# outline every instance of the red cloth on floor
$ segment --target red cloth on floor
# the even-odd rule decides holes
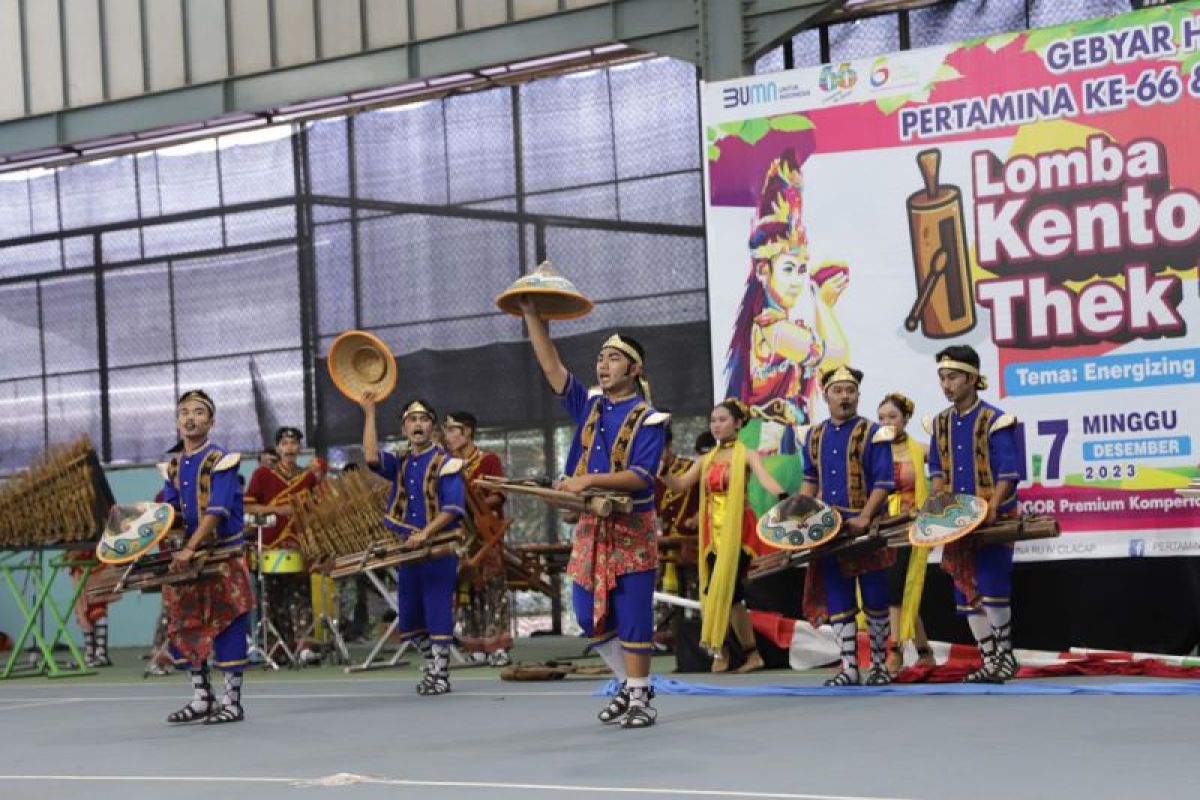
[[[1118,655],[1091,654],[1067,660],[1062,663],[1040,666],[1022,666],[1017,675],[1018,678],[1032,678],[1086,676],[1139,676],[1161,678],[1200,679],[1200,667],[1176,666],[1157,659],[1134,660]],[[898,683],[939,683],[960,682],[971,672],[981,665],[977,654],[973,659],[959,658],[935,667],[911,667],[901,672],[894,680]]]

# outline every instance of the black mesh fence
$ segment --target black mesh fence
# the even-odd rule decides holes
[[[402,396],[421,393],[442,407],[472,408],[524,472],[552,473],[565,445],[562,418],[536,369],[519,321],[496,310],[494,296],[546,256],[598,303],[590,316],[554,327],[567,361],[587,379],[602,335],[613,327],[632,331],[651,347],[649,366],[659,396],[683,412],[707,410],[710,389],[695,70],[681,61],[653,60],[294,126],[280,126],[0,179],[0,471],[18,470],[49,443],[89,432],[107,461],[154,462],[173,441],[173,400],[184,388],[205,387],[218,406],[216,437],[232,449],[259,450],[276,420],[305,426],[319,450],[352,445],[361,436],[359,410],[331,389],[323,358],[332,338],[349,327],[370,330],[387,341],[400,360],[400,388],[381,418],[385,433],[397,433],[398,419],[386,413]]]

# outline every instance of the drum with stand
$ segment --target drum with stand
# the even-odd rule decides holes
[[[254,574],[256,581],[256,607],[257,621],[249,636],[248,658],[259,657],[265,667],[275,670],[281,668],[274,656],[280,649],[286,657],[288,665],[294,668],[299,667],[296,656],[271,619],[269,594],[264,579],[264,564],[268,553],[274,552],[263,547],[263,530],[275,524],[276,519],[275,515],[245,514],[245,520],[247,525],[255,529],[254,561],[255,565]]]

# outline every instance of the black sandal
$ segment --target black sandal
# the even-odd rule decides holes
[[[656,709],[648,705],[635,705],[630,707],[620,721],[620,726],[625,729],[634,729],[650,727],[655,724],[657,715]]]
[[[824,682],[824,686],[838,688],[842,687],[857,686],[861,684],[861,679],[856,676],[852,676],[851,672],[847,670],[843,670],[837,674]]]
[[[1004,684],[1004,677],[1000,672],[993,658],[985,659],[981,668],[970,673],[963,680],[964,683],[971,684]]]
[[[882,686],[892,684],[892,675],[883,667],[873,667],[869,673],[865,681],[865,686]]]
[[[610,699],[608,703],[598,714],[598,719],[603,723],[608,724],[620,721],[629,710],[630,702],[628,687],[623,683],[618,692]]]
[[[245,716],[241,703],[233,704],[225,705],[216,711],[212,713],[205,719],[203,724],[210,725],[221,724],[240,721],[244,720]]]
[[[451,692],[451,688],[448,676],[439,674],[428,673],[416,687],[417,694],[423,696],[433,696],[446,694]]]
[[[173,724],[196,722],[194,721],[205,719],[211,715],[216,707],[216,700],[214,696],[210,696],[205,699],[206,707],[203,711],[197,711],[190,702],[182,708],[168,715],[166,722]]]

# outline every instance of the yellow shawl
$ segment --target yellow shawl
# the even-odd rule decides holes
[[[716,455],[722,448],[715,448],[703,457],[700,473],[700,498],[699,505],[702,523],[710,526],[709,542],[700,554],[699,565],[700,572],[702,625],[700,643],[708,652],[719,653],[724,645],[727,632],[741,546],[742,520],[746,498],[746,446],[736,439],[730,452],[729,480],[721,518],[717,524],[710,518],[713,499],[708,489],[707,475]],[[718,555],[710,578],[707,555],[715,547]]]
[[[910,548],[910,558],[905,579],[900,621],[900,630],[894,634],[897,642],[911,641],[915,636],[915,629],[925,580],[928,549],[922,548]],[[916,509],[921,509],[928,495],[928,483],[925,473],[925,450],[912,436],[908,436],[903,444],[907,446],[909,456],[914,469],[915,478],[914,487]],[[895,515],[900,513],[901,496],[898,491],[889,496],[888,514]]]

